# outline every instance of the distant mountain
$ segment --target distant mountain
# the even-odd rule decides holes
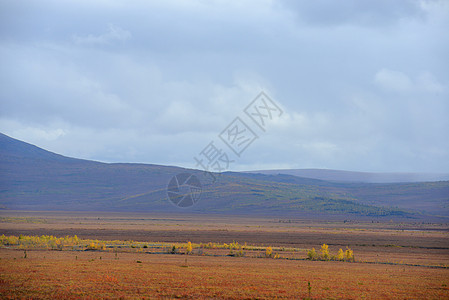
[[[321,169],[280,169],[278,170],[266,170],[248,171],[245,173],[257,173],[271,175],[283,174],[329,181],[342,182],[352,182],[375,183],[393,183],[414,182],[449,181],[449,173],[387,173],[365,172],[358,172],[337,170]]]
[[[30,210],[95,211],[193,212],[202,213],[247,214],[260,214],[278,216],[294,216],[327,218],[337,216],[344,218],[375,217],[424,219],[437,217],[449,218],[449,182],[401,183],[378,184],[328,181],[282,174],[275,175],[231,172],[216,175],[215,183],[202,171],[169,166],[141,164],[115,163],[111,164],[71,158],[47,151],[30,144],[0,134],[0,208]],[[202,185],[202,193],[200,201],[192,207],[181,209],[170,203],[167,198],[167,185],[173,176],[187,172],[198,177]]]
[[[120,203],[126,203],[126,199],[138,196],[160,192],[158,197],[148,197],[149,208],[160,208],[162,203],[166,204],[165,197],[165,187],[169,179],[175,174],[185,171],[183,168],[144,164],[109,164],[86,160],[70,158],[44,150],[33,145],[13,139],[0,133],[0,193],[1,205],[7,208],[16,209],[57,210],[118,210],[123,209],[134,210]]]

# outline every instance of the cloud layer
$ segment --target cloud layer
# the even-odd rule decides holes
[[[244,116],[243,109],[262,89],[282,106],[284,114],[269,127],[231,166],[234,170],[272,168],[330,168],[363,171],[449,172],[449,70],[447,66],[449,15],[449,4],[445,1],[319,1],[239,1],[231,4],[221,1],[174,1],[42,1],[38,3],[18,1],[0,3],[0,131],[12,136],[65,155],[111,162],[138,162],[195,166],[193,158],[213,139],[226,151],[226,145],[219,143],[218,134],[237,116]]]

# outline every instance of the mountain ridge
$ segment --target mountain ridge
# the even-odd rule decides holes
[[[272,170],[263,170],[245,171],[242,173],[247,173],[271,175],[282,174],[328,181],[343,182],[377,183],[399,183],[422,182],[445,181],[449,181],[449,173],[425,173],[403,172],[366,172],[341,170],[325,169],[276,169]]]
[[[36,146],[2,135],[0,135],[0,205],[5,209],[50,210],[117,211],[180,212],[242,214],[297,215],[340,215],[344,217],[389,217],[420,218],[424,216],[437,217],[449,217],[449,182],[392,184],[348,183],[327,181],[290,175],[276,175],[229,172],[215,174],[217,181],[213,183],[204,171],[168,166],[146,164],[104,163],[67,157],[47,151]],[[192,207],[182,210],[168,202],[166,190],[167,184],[175,174],[190,172],[202,181],[202,193],[200,201]]]

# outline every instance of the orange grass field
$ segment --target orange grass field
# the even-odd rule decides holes
[[[262,299],[273,298],[296,299],[425,299],[449,299],[448,238],[447,227],[436,224],[357,223],[297,221],[286,224],[270,219],[226,218],[214,220],[198,217],[175,217],[109,216],[76,216],[30,213],[25,216],[10,215],[0,218],[0,234],[14,235],[14,238],[3,237],[3,243],[0,249],[0,298],[22,298],[70,299],[79,298],[121,298],[125,299],[162,298],[208,299],[213,298],[240,299]],[[322,242],[327,242],[332,255],[345,246],[354,249],[355,262],[306,260],[307,249],[316,248],[318,253]],[[63,238],[65,233],[69,234],[80,232],[80,238],[75,245],[71,237]],[[41,238],[31,234],[45,231],[62,239],[53,237]],[[266,250],[269,245],[278,258],[266,257]],[[113,234],[118,233],[121,239],[99,239]],[[192,253],[187,255],[187,243],[192,240]],[[20,234],[29,234],[21,238],[22,244],[16,242]],[[175,254],[168,254],[173,244],[176,248]],[[238,249],[243,251],[245,257],[237,257]],[[251,241],[246,246],[242,240],[243,236]],[[50,244],[37,244],[46,239]],[[288,242],[285,234],[289,235],[292,241]],[[212,241],[213,247],[206,246]],[[32,245],[23,241],[33,241]]]
[[[361,298],[379,299],[384,298],[449,299],[449,270],[407,266],[318,261],[294,261],[263,258],[193,256],[181,255],[148,255],[140,253],[120,253],[118,259],[111,253],[48,251],[28,251],[28,258],[24,259],[22,251],[4,250],[0,251],[2,257],[0,265],[0,293],[3,298],[50,298],[54,299],[87,297],[94,298],[153,298],[157,297],[178,298],[237,298],[241,299],[264,298],[275,298],[300,299],[308,297],[308,281],[311,285],[311,297],[315,299],[328,298],[356,299]]]

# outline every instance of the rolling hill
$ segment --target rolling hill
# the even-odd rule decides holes
[[[257,173],[269,175],[283,174],[329,181],[342,182],[382,183],[393,183],[414,182],[449,181],[449,173],[392,173],[360,172],[324,169],[280,169],[278,170],[267,170],[249,171],[246,173]]]
[[[183,212],[236,214],[258,214],[282,216],[322,216],[360,217],[417,218],[449,217],[449,181],[380,184],[328,181],[282,174],[275,175],[231,172],[216,174],[217,179],[214,183],[204,172],[177,167],[146,164],[106,163],[70,158],[44,150],[33,145],[0,134],[0,205],[2,209],[82,211],[116,211]],[[178,208],[167,200],[166,185],[174,175],[187,172],[196,175],[202,183],[202,193],[200,201],[194,206],[187,208]]]

